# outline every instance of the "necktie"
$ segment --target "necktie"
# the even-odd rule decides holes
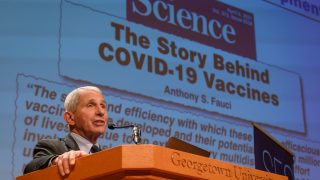
[[[91,153],[95,153],[101,151],[101,150],[97,145],[93,145],[90,150]]]

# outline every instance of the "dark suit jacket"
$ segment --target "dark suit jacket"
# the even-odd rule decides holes
[[[75,141],[69,133],[65,138],[53,139],[48,139],[40,140],[36,145],[33,152],[33,160],[27,164],[24,170],[24,174],[37,170],[42,169],[48,167],[50,161],[54,158],[62,154],[71,150],[79,150],[79,147]]]

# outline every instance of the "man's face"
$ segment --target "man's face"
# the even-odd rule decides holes
[[[106,104],[103,95],[95,91],[91,90],[87,90],[80,93],[79,102],[78,100],[77,108],[75,113],[73,113],[74,117],[75,127],[77,128],[73,129],[80,135],[86,138],[90,141],[96,139],[97,137],[105,132],[107,123],[107,118],[108,116],[106,110]]]

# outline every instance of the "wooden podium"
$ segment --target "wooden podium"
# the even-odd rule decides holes
[[[151,179],[155,180],[174,179],[210,179],[221,180],[250,179],[273,180],[286,180],[287,177],[241,166],[188,153],[172,149],[154,145],[124,145],[105,150],[76,160],[76,164],[70,175],[66,179],[70,180],[91,179],[89,180],[106,179]],[[17,180],[43,180],[60,179],[57,166],[53,166],[48,168],[17,177]]]

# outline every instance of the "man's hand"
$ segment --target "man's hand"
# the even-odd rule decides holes
[[[87,155],[89,154],[83,151],[75,151],[71,150],[73,151],[66,152],[62,154],[57,157],[52,161],[52,165],[57,165],[59,170],[59,172],[61,176],[65,176],[69,174],[70,173],[72,168],[74,167],[76,158],[82,157]]]

